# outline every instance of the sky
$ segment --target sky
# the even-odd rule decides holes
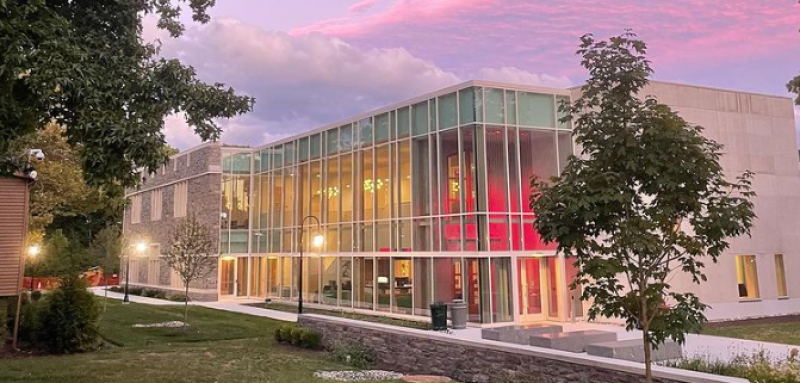
[[[253,112],[220,123],[224,129],[222,142],[257,146],[466,80],[491,80],[557,87],[577,86],[587,77],[576,54],[580,36],[590,32],[603,39],[631,29],[648,44],[648,54],[655,72],[653,79],[788,96],[785,83],[800,71],[800,7],[796,0],[435,0],[218,0],[207,25],[194,25],[186,14],[187,32],[176,40],[156,28],[154,18],[145,19],[144,38],[149,41],[159,39],[164,57],[175,57],[194,67],[203,81],[223,83],[257,99]],[[179,114],[166,119],[167,142],[181,150],[201,143]],[[800,107],[794,113],[800,120]]]

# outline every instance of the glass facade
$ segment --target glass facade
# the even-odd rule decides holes
[[[558,121],[557,100],[568,95],[537,93],[511,89],[470,86],[457,90],[252,151],[226,149],[223,154],[223,172],[220,250],[226,259],[237,258],[242,267],[226,267],[224,289],[239,290],[227,280],[237,280],[251,296],[297,299],[295,272],[299,256],[300,221],[309,214],[319,218],[325,243],[321,249],[310,246],[311,235],[317,232],[316,223],[304,229],[304,301],[339,307],[382,311],[406,315],[428,315],[430,302],[465,299],[471,321],[485,323],[514,321],[523,302],[527,313],[546,310],[557,316],[559,303],[556,273],[535,275],[526,270],[525,286],[534,283],[539,287],[520,296],[520,257],[553,255],[555,244],[544,244],[532,226],[536,215],[528,203],[530,179],[548,180],[561,172],[573,150],[570,126]],[[524,264],[539,273],[538,262]],[[535,303],[528,300],[550,295]]]

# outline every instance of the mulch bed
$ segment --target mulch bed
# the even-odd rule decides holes
[[[751,325],[774,324],[800,322],[800,315],[787,315],[783,316],[778,316],[749,319],[713,322],[705,323],[704,328],[717,328],[734,327]]]

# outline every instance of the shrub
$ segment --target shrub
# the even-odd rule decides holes
[[[124,288],[120,286],[112,286],[108,287],[108,290],[114,292],[120,293],[124,293]]]
[[[376,358],[371,350],[357,343],[341,343],[332,347],[331,353],[331,357],[334,361],[360,369],[368,369],[374,366]]]
[[[144,289],[140,287],[129,287],[128,292],[129,295],[142,295],[144,291]],[[124,293],[124,288],[123,291]]]
[[[167,297],[167,296],[166,292],[160,290],[155,292],[154,298],[161,299],[166,299]]]
[[[33,301],[37,301],[41,299],[43,295],[42,291],[38,290],[36,290],[31,293],[31,298]]]
[[[19,340],[26,343],[32,344],[36,343],[39,337],[39,318],[42,305],[43,305],[41,301],[33,301],[22,295],[22,299],[20,311]],[[8,325],[13,326],[13,317]],[[16,305],[16,300],[14,300],[12,304]]]
[[[800,382],[800,359],[798,359],[798,353],[795,349],[786,359],[777,359],[773,358],[763,350],[757,353],[749,355],[740,354],[728,361],[722,361],[705,357],[679,360],[674,362],[667,363],[668,366],[682,369],[747,379],[752,382],[765,383],[789,383]]]
[[[6,339],[8,335],[9,307],[9,299],[4,298],[0,297],[0,345],[4,344]]]
[[[178,302],[185,302],[187,301],[187,297],[185,295],[181,294],[173,294],[175,295],[170,295],[168,299],[171,301]]]
[[[297,347],[308,349],[319,349],[321,342],[321,335],[318,333],[309,329],[291,325],[282,325],[275,330],[275,340],[279,342],[279,343],[290,344]]]
[[[88,292],[83,281],[74,276],[67,276],[62,279],[60,287],[55,290],[43,301],[44,305],[40,308],[38,339],[40,344],[51,352],[58,353],[69,353],[86,351],[97,345],[99,340],[98,325],[99,309],[92,293]]]

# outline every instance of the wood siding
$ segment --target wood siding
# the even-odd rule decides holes
[[[28,217],[29,188],[27,179],[16,177],[0,177],[0,296],[13,296],[19,294],[21,276],[23,269],[23,251],[26,240]]]

